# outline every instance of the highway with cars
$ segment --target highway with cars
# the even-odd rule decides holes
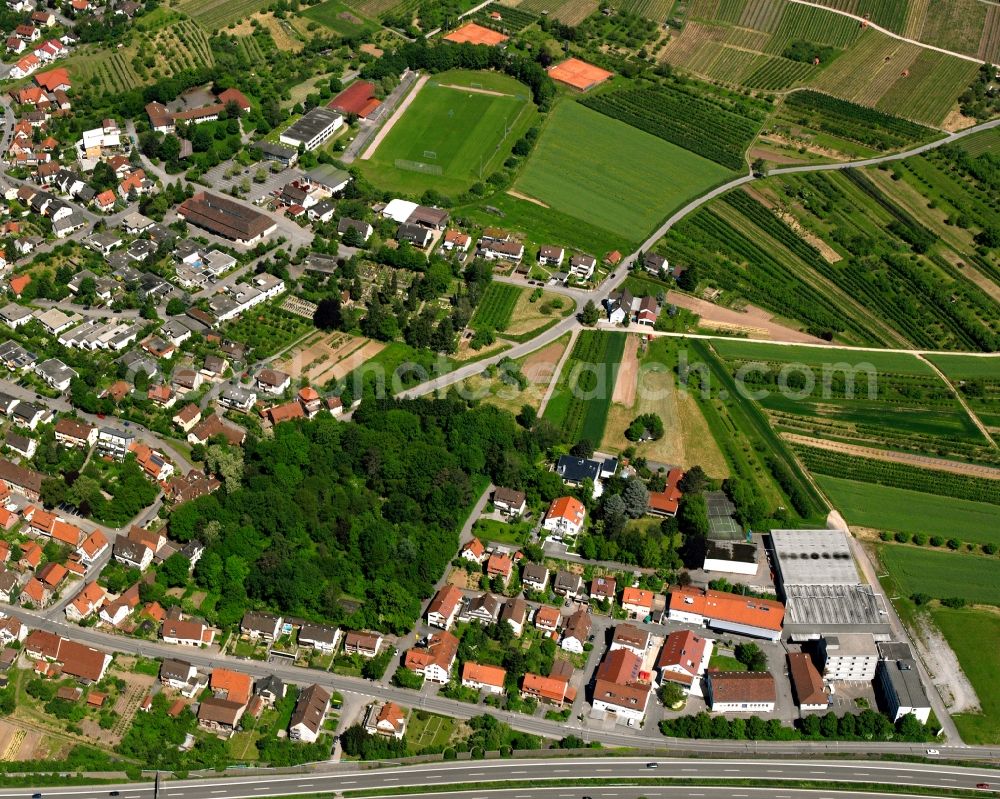
[[[1000,785],[1000,770],[931,764],[835,760],[749,759],[669,759],[591,757],[583,758],[548,758],[432,763],[402,766],[383,764],[370,768],[351,763],[309,773],[236,776],[232,772],[214,779],[172,780],[160,775],[156,799],[241,799],[245,797],[272,797],[327,792],[386,790],[426,786],[429,795],[435,795],[434,789],[444,785],[500,783],[514,781],[529,783],[531,788],[510,788],[510,797],[537,797],[541,781],[598,781],[602,784],[545,788],[555,796],[654,796],[654,790],[673,791],[662,796],[692,796],[691,787],[676,788],[615,787],[615,782],[642,779],[697,781],[745,780],[893,785],[926,791],[929,796],[942,789],[976,789],[977,784]],[[121,799],[147,799],[154,795],[154,782],[85,788],[80,786],[43,790],[43,799],[76,799],[106,795],[118,790]],[[0,799],[25,799],[25,790],[0,790]],[[497,797],[504,791],[491,788],[485,791],[470,789],[473,796]],[[731,798],[747,788],[729,787],[724,795]],[[772,799],[784,790],[778,787],[767,789]]]

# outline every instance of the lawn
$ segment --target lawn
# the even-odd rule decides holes
[[[445,370],[455,365],[453,360],[427,350],[418,350],[402,342],[391,342],[370,359],[340,380],[332,380],[326,385],[327,389],[339,386],[346,389],[353,398],[360,399],[365,386],[377,387],[381,396],[386,396],[425,381],[438,375],[438,366]]]
[[[627,236],[633,242],[640,242],[668,215],[687,201],[734,175],[729,170],[666,141],[571,101],[563,101],[552,111],[534,150],[515,185],[517,190],[550,206],[554,209],[600,228]]]
[[[516,233],[519,238],[535,245],[555,244],[598,255],[615,250],[626,252],[631,249],[636,238],[630,231],[612,230],[586,222],[570,214],[504,193],[498,193],[474,205],[464,206],[456,209],[456,215],[464,216],[483,226],[501,226]]]
[[[408,720],[406,738],[411,748],[415,751],[434,746],[444,746],[450,739],[456,723],[453,719],[429,713],[425,711],[413,711]]]
[[[531,530],[531,522],[515,522],[510,524],[494,519],[480,518],[473,524],[473,532],[481,541],[521,546],[526,543],[528,535]]]
[[[888,544],[879,547],[879,554],[882,562],[899,587],[901,593],[908,596],[917,593],[923,593],[935,598],[959,597],[971,603],[1000,605],[1000,583],[996,579],[998,568],[997,558],[910,546]]]
[[[570,357],[566,362],[561,373],[554,393],[545,409],[543,416],[561,429],[567,440],[574,441],[585,438],[596,444],[602,440],[619,367],[625,347],[626,334],[601,331],[585,330],[579,336]]]
[[[362,18],[355,12],[338,0],[326,0],[326,1],[308,8],[301,13],[305,17],[329,28],[344,36],[353,36],[368,32],[375,27],[372,23]]]
[[[565,296],[552,292],[542,292],[540,296],[536,296],[537,289],[530,292],[522,291],[512,312],[510,322],[504,330],[506,337],[516,336],[525,340],[532,338],[541,333],[543,329],[549,327],[575,310],[575,303]]]
[[[709,668],[722,671],[746,671],[747,667],[744,664],[732,657],[720,654],[715,650],[710,659]]]
[[[958,658],[963,670],[975,689],[983,712],[979,714],[964,713],[952,716],[965,743],[995,744],[1000,743],[1000,684],[995,677],[1000,670],[1000,617],[990,613],[968,609],[955,610],[942,607],[936,607],[931,610],[932,617]]]
[[[534,114],[527,87],[505,76],[456,70],[439,74],[421,88],[415,98],[378,147],[371,159],[357,162],[367,177],[378,186],[394,191],[418,195],[430,188],[456,195],[491,174],[510,153],[514,143]],[[476,92],[458,88],[478,84]]]
[[[814,478],[849,523],[884,530],[910,532],[949,537],[953,536],[965,542],[1000,544],[1000,506],[987,503],[933,495],[917,491],[817,474]]]

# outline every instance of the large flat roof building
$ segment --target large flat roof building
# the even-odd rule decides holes
[[[785,604],[785,630],[791,640],[801,641],[849,633],[867,633],[879,640],[888,640],[891,634],[884,597],[876,588],[864,582],[853,559],[848,531],[832,529],[810,529],[806,530],[772,530],[770,535],[779,585]]]
[[[324,107],[316,107],[309,111],[280,134],[278,143],[297,148],[301,146],[307,151],[315,149],[325,142],[338,130],[343,126],[343,116],[337,112]]]
[[[178,213],[187,221],[210,232],[246,245],[253,245],[274,232],[277,227],[276,222],[269,216],[228,198],[206,192],[199,192],[183,202],[178,208]]]

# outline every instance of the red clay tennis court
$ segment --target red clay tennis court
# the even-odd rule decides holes
[[[478,45],[495,46],[508,40],[508,36],[473,22],[470,22],[443,37],[447,41],[455,43],[466,43]]]
[[[571,58],[550,68],[548,72],[551,78],[581,91],[585,91],[598,85],[613,76],[612,73],[576,58]]]

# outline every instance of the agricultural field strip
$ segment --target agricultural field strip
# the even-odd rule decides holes
[[[982,60],[974,56],[959,53],[921,42],[917,40],[905,37],[868,20],[867,25],[870,29],[878,31],[894,39],[926,49],[947,55],[980,65]],[[788,2],[824,10],[845,16],[855,20],[860,24],[865,22],[864,18],[850,12],[806,0],[788,0]]]
[[[795,173],[855,168],[861,166],[871,166],[902,159],[928,151],[971,135],[1000,126],[1000,118],[949,135],[943,138],[903,152],[856,161],[833,164],[816,164],[772,170],[768,174]],[[693,199],[669,216],[642,244],[639,248],[624,260],[622,266],[632,263],[638,253],[653,249],[667,232],[681,221],[712,200],[735,188],[751,182],[755,179],[752,174],[747,174],[715,188]],[[518,357],[553,340],[543,333],[526,344],[500,355],[482,359],[467,370],[458,370],[450,375],[426,384],[416,391],[412,390],[405,392],[407,396],[418,396],[441,389],[468,376],[473,372],[504,357]],[[952,352],[919,348],[894,348],[838,345],[830,349],[841,349],[846,351],[873,352],[920,353],[926,355],[956,355]],[[660,335],[711,341],[731,340],[731,337],[708,334],[676,333],[656,333]],[[618,282],[606,284],[605,292],[609,293],[628,277],[624,270]],[[1000,354],[988,353],[967,353],[967,357],[984,358],[999,358]],[[751,343],[782,344],[771,340],[745,339]],[[558,330],[551,336],[558,337]]]

